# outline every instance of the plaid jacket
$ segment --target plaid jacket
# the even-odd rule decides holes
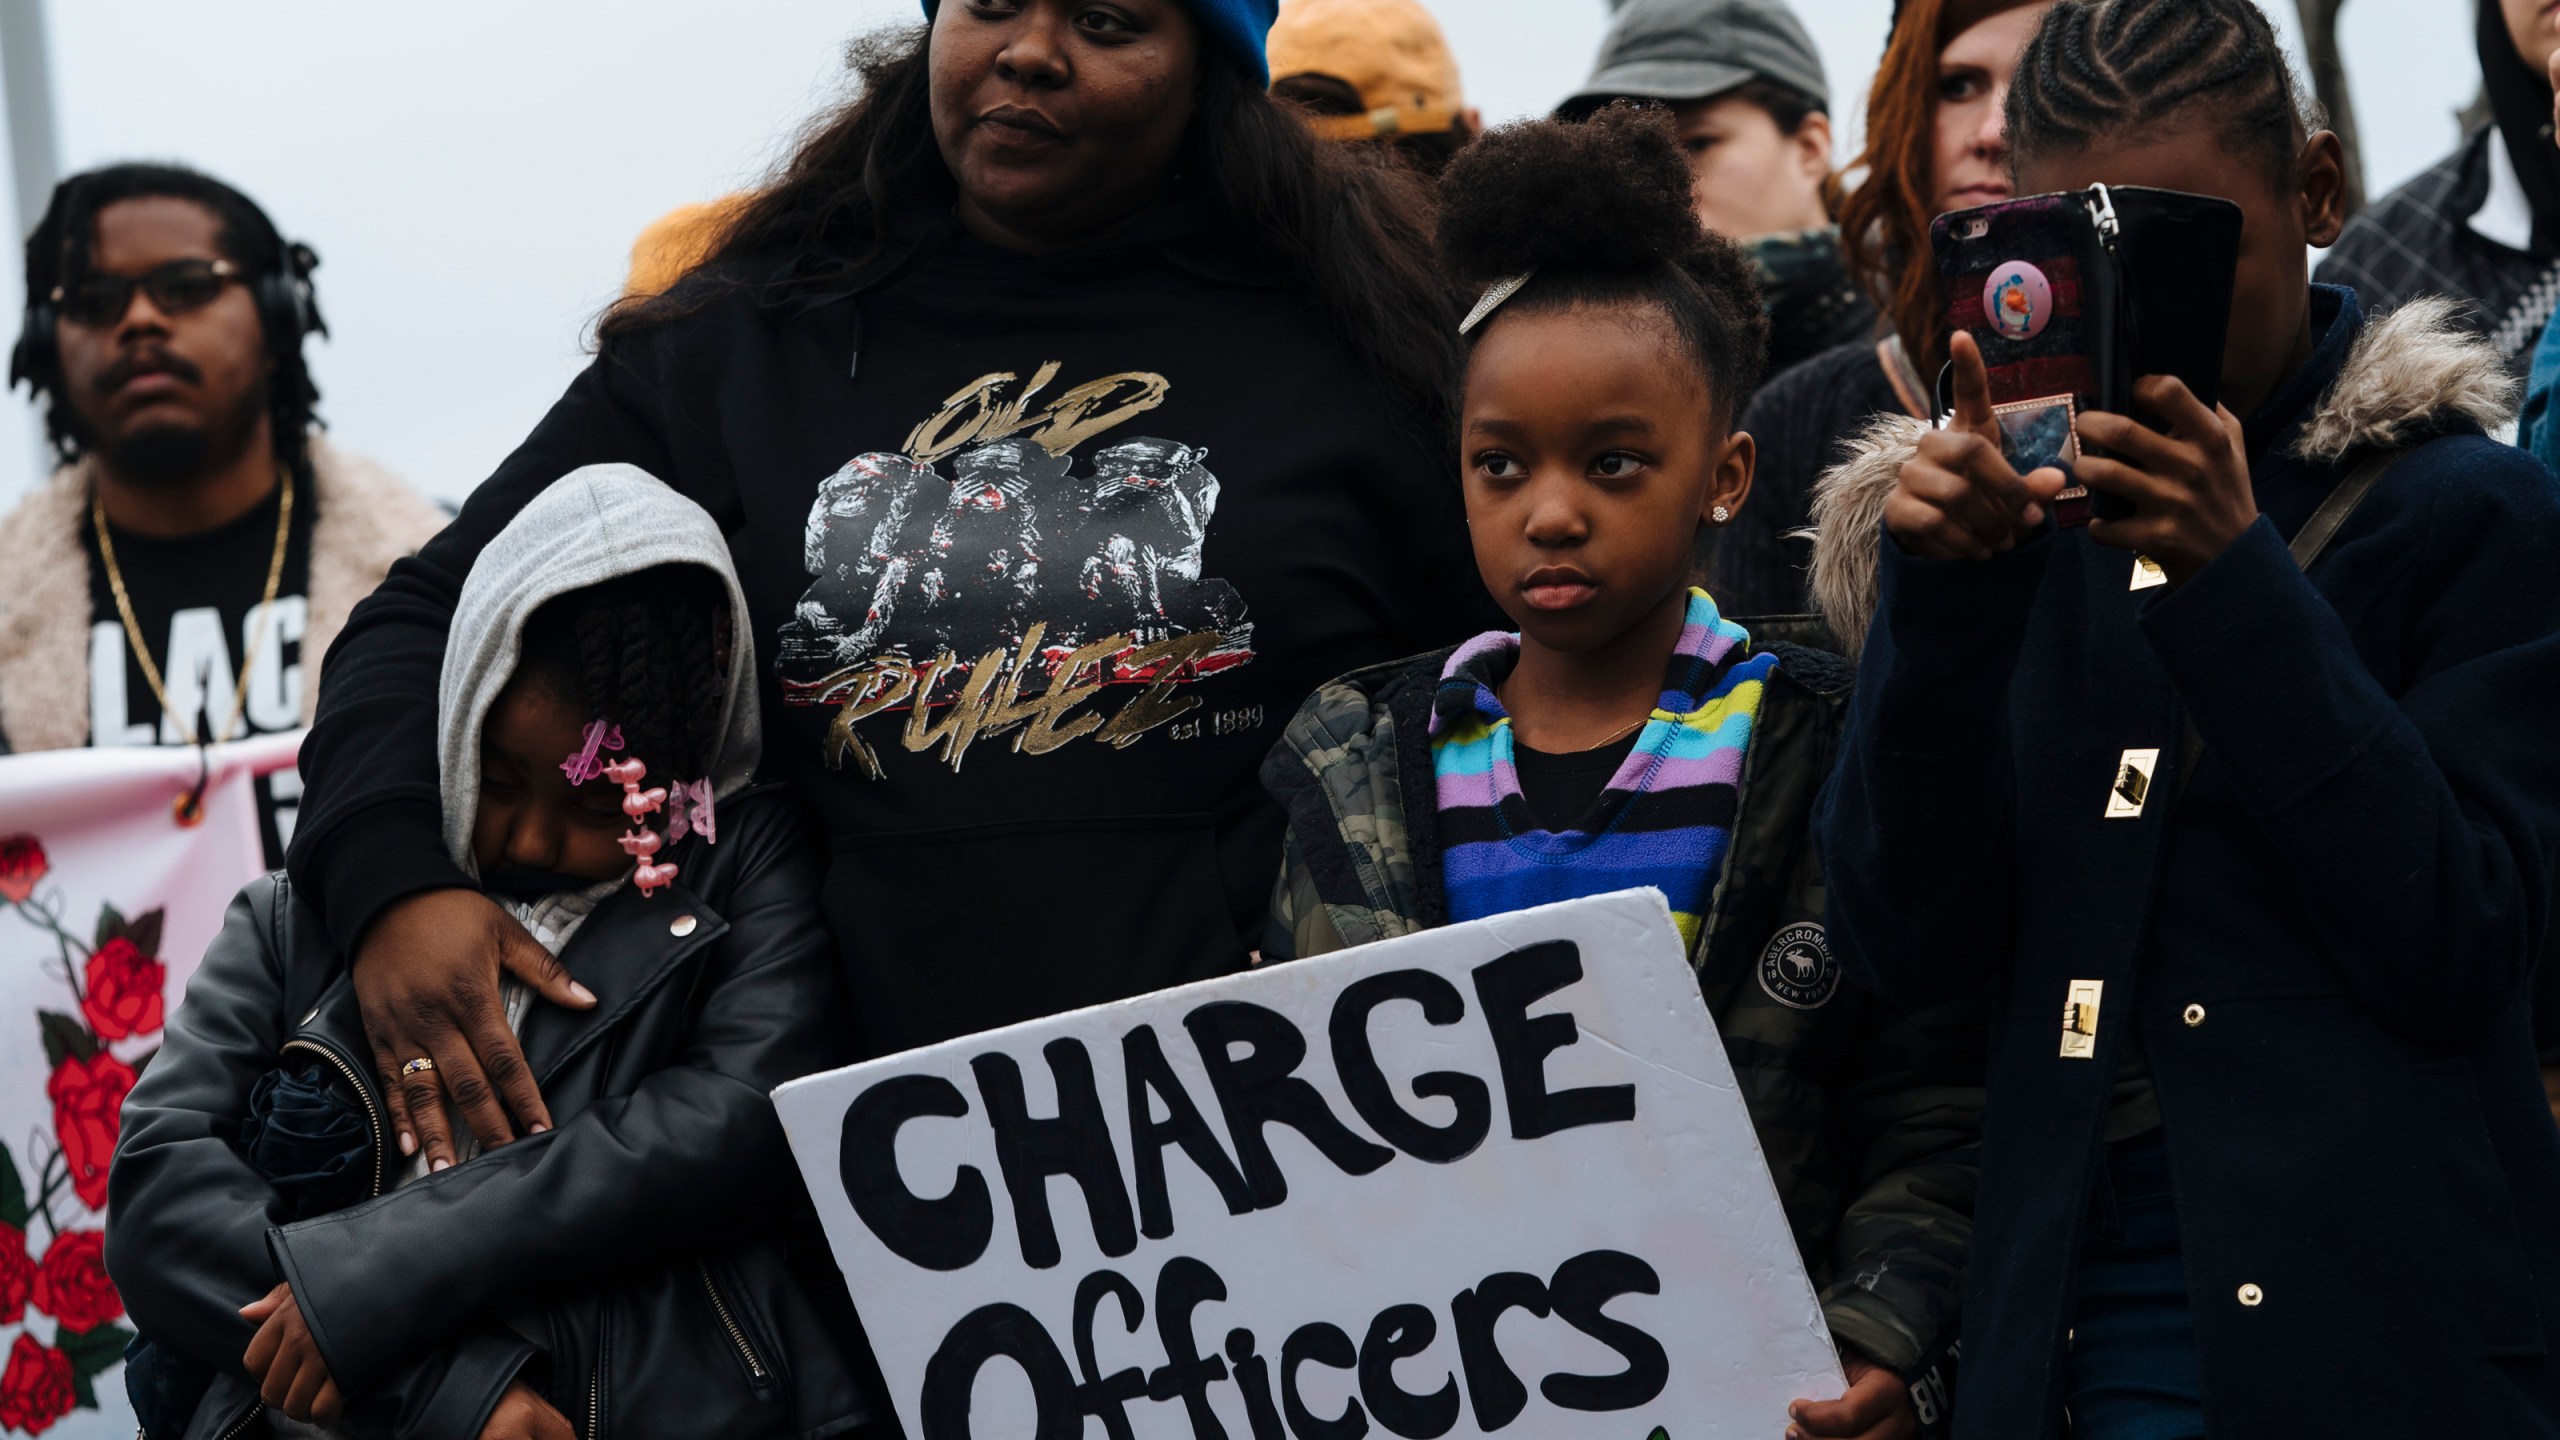
[[[1826,892],[1809,824],[1812,803],[1837,748],[1851,669],[1831,652],[1782,642],[1746,758],[1733,843],[1693,960],[1834,1335],[1914,1383],[1925,1421],[1944,1399],[1930,1374],[1955,1339],[1976,1172],[1986,1009],[1970,1003],[1900,1014],[1845,986],[1822,930]],[[1322,687],[1300,710],[1264,767],[1263,779],[1289,814],[1283,865],[1263,950],[1265,962],[1318,954],[1445,924],[1427,722],[1431,697],[1449,651],[1358,671]],[[1781,627],[1755,621],[1754,638],[1768,639]]]
[[[2480,236],[2467,224],[2486,201],[2490,185],[2488,150],[2500,132],[2493,127],[2477,131],[2458,149],[2352,219],[2317,271],[2317,280],[2354,289],[2368,314],[2385,314],[2418,295],[2440,294],[2467,302],[2464,323],[2492,342],[2514,376],[2524,378],[2535,346],[2560,302],[2560,260],[2539,259]]]

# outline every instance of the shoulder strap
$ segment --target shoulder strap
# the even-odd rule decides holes
[[[2377,450],[2358,463],[2328,494],[2292,540],[2289,550],[2298,568],[2306,574],[2323,553],[2352,514],[2406,451],[2397,449]],[[2178,759],[2178,773],[2172,801],[2172,811],[2184,797],[2205,749],[2203,738],[2190,717],[2185,722]]]
[[[1879,365],[1906,413],[1923,421],[1932,420],[1934,412],[1927,397],[1931,394],[1931,387],[1919,373],[1899,335],[1894,333],[1876,343],[1875,351]]]
[[[2383,449],[2370,454],[2337,484],[2296,535],[2289,548],[2299,568],[2306,573],[2331,542],[2340,528],[2403,454],[2403,450]]]

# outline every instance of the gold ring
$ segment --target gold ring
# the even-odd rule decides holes
[[[435,1070],[435,1063],[431,1058],[422,1056],[408,1061],[401,1067],[400,1074],[403,1079],[417,1072],[431,1072]]]

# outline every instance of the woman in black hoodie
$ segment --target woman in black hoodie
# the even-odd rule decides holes
[[[814,808],[828,841],[825,912],[853,984],[857,1049],[874,1055],[1241,968],[1261,925],[1282,827],[1254,775],[1296,702],[1325,677],[1482,628],[1442,417],[1457,318],[1428,266],[1428,198],[1411,176],[1317,142],[1263,94],[1261,43],[1273,0],[973,0],[941,6],[930,27],[857,46],[860,97],[818,126],[688,280],[608,314],[597,359],[446,530],[357,611],[336,651],[303,764],[308,789],[290,870],[350,954],[378,1067],[401,1071],[402,1142],[444,1153],[443,1094],[487,1144],[549,1120],[495,1002],[502,966],[564,1005],[592,1003],[443,856],[434,787],[433,686],[455,595],[485,541],[558,476],[599,461],[635,463],[705,505],[730,535],[759,643],[766,767]]]

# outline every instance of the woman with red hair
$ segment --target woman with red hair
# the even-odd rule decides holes
[[[1874,296],[1887,328],[1879,339],[1840,345],[1780,374],[1761,390],[1741,424],[1759,445],[1753,502],[1719,532],[1708,558],[1710,586],[1729,615],[1795,614],[1811,609],[1804,570],[1810,548],[1790,536],[1807,525],[1813,482],[1875,413],[1931,415],[1933,379],[1944,360],[1944,304],[1928,248],[1928,227],[1938,214],[2006,199],[2010,190],[2001,112],[2017,58],[2051,0],[1902,0],[1866,105],[1866,147],[1853,167],[1864,175],[1842,208],[1841,235],[1853,269]]]

